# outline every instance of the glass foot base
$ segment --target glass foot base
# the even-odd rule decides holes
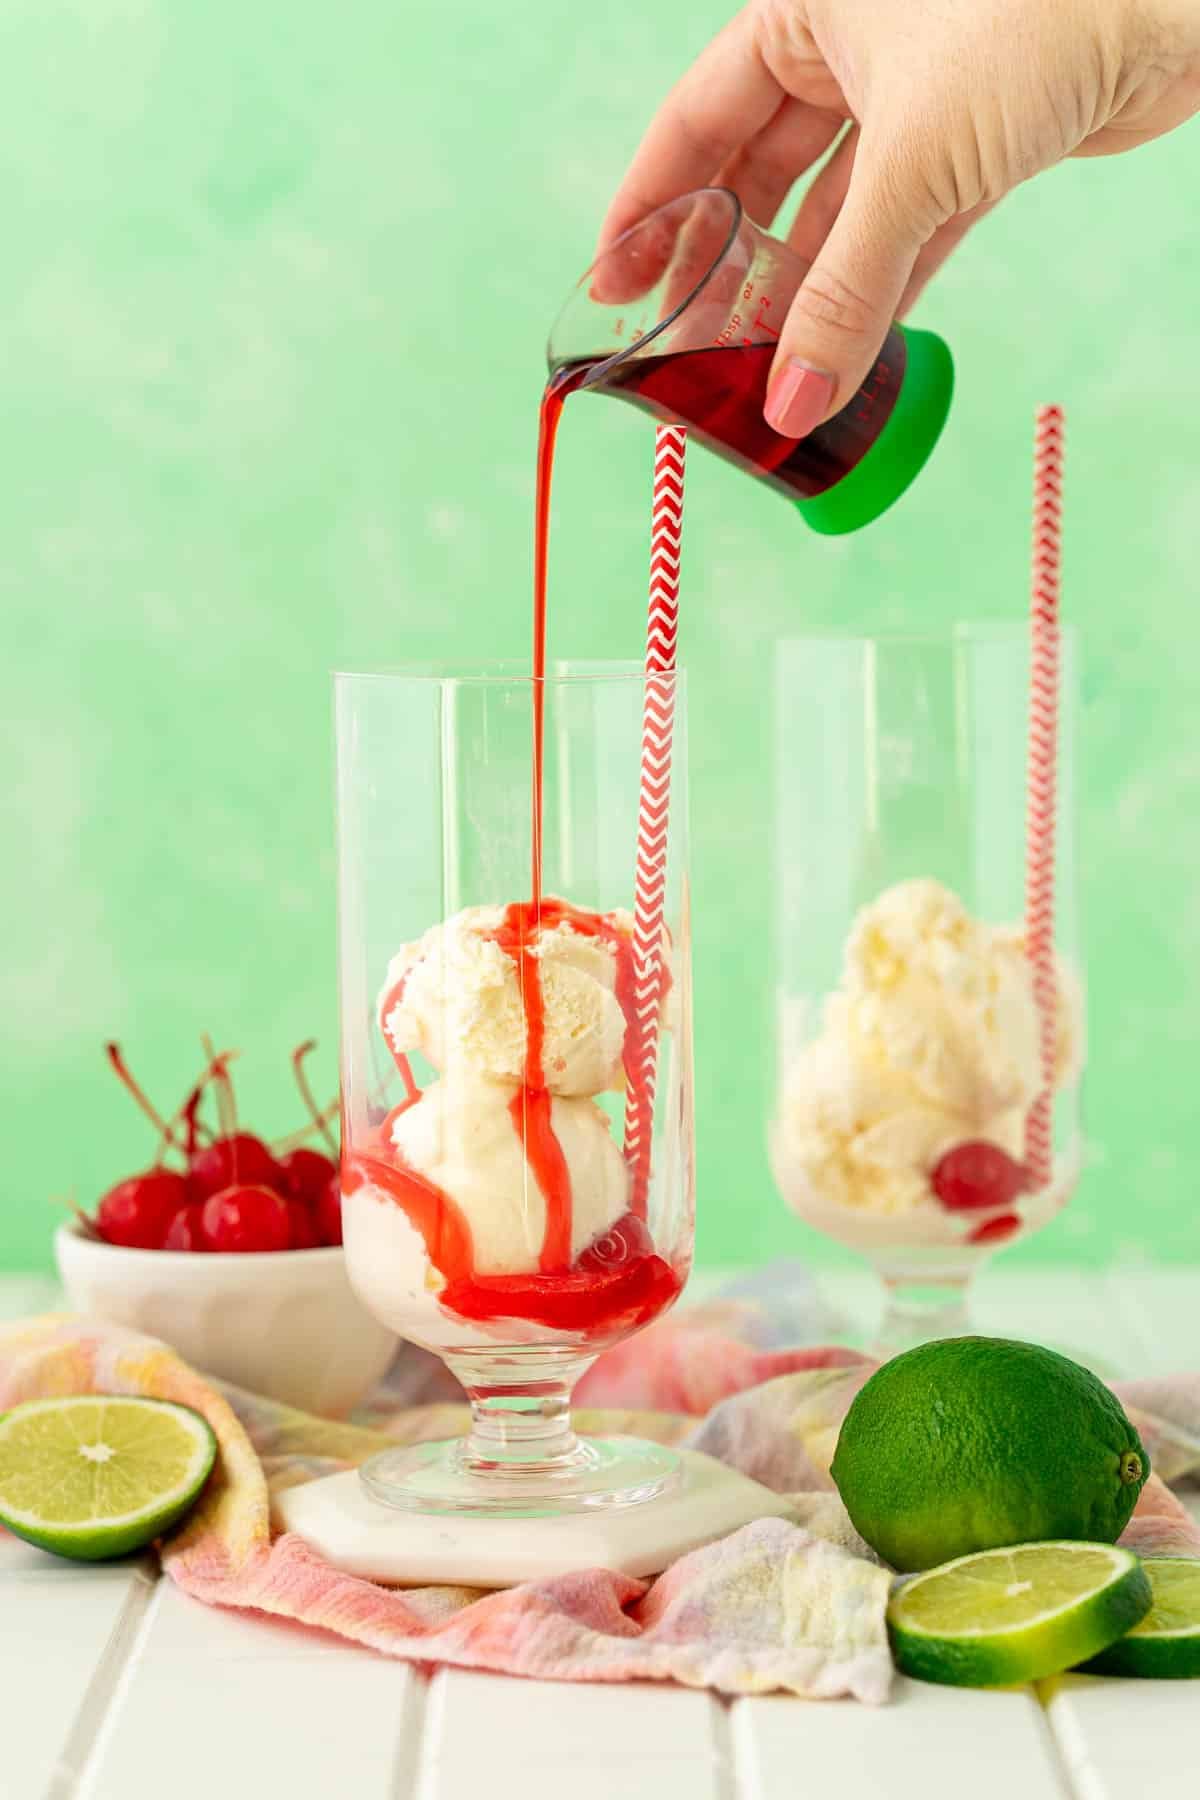
[[[1054,1330],[1043,1331],[1026,1320],[1007,1321],[1001,1299],[993,1292],[986,1307],[986,1318],[979,1322],[969,1301],[969,1276],[937,1271],[924,1280],[906,1271],[902,1276],[880,1270],[884,1291],[884,1311],[873,1334],[859,1340],[868,1355],[882,1362],[925,1343],[945,1338],[976,1334],[1035,1342],[1088,1368],[1102,1380],[1111,1381],[1129,1373],[1115,1366],[1104,1353],[1062,1342]]]
[[[909,1275],[899,1278],[883,1273],[885,1296],[884,1311],[873,1340],[867,1345],[867,1353],[882,1361],[933,1340],[966,1335],[974,1329],[967,1310],[967,1279],[963,1277],[932,1278],[923,1281]]]
[[[361,1484],[371,1499],[390,1507],[411,1512],[510,1517],[541,1517],[599,1509],[637,1506],[671,1491],[680,1479],[680,1459],[674,1451],[637,1438],[578,1439],[569,1455],[538,1461],[484,1463],[468,1452],[468,1439],[429,1443],[386,1451],[366,1462],[360,1472]]]

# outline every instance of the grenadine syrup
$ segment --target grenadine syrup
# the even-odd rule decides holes
[[[903,334],[892,329],[868,378],[845,407],[804,439],[785,438],[770,428],[763,415],[768,378],[776,348],[775,342],[731,343],[670,353],[629,356],[592,381],[602,362],[593,360],[564,364],[550,380],[543,403],[543,421],[549,397],[559,395],[559,411],[566,394],[587,384],[589,392],[606,393],[626,400],[664,422],[685,424],[696,440],[795,501],[812,498],[844,479],[873,445],[892,411],[904,374],[908,350]]]

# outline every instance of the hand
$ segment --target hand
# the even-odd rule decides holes
[[[649,128],[604,221],[600,249],[650,211],[695,187],[715,182],[735,188],[753,220],[768,227],[796,179],[836,144],[805,197],[787,241],[813,266],[793,302],[772,368],[765,410],[768,422],[787,436],[801,437],[848,401],[868,373],[893,317],[902,314],[974,221],[1015,185],[1069,155],[1107,154],[1132,148],[1167,132],[1200,108],[1200,0],[751,0],[676,85]]]

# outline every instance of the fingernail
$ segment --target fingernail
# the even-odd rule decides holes
[[[828,410],[836,387],[836,377],[808,365],[797,358],[790,358],[771,383],[764,408],[767,423],[781,435],[801,439],[812,431]]]

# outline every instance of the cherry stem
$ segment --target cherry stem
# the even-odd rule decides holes
[[[294,1076],[304,1105],[325,1143],[336,1160],[338,1153],[338,1146],[329,1130],[325,1115],[317,1104],[303,1066],[305,1058],[317,1047],[316,1040],[308,1039],[293,1051],[291,1060]]]
[[[202,1138],[211,1140],[212,1134],[210,1128],[197,1119],[197,1110],[210,1077],[210,1071],[206,1070],[200,1079],[190,1091],[170,1122],[170,1131],[174,1140],[181,1127],[185,1134],[184,1153],[190,1159],[195,1150],[197,1139]]]
[[[229,1138],[235,1136],[237,1131],[237,1116],[236,1101],[232,1081],[228,1071],[228,1063],[236,1055],[237,1051],[216,1052],[209,1034],[203,1034],[201,1040],[204,1051],[209,1060],[209,1070],[206,1078],[215,1081],[219,1125],[222,1136]]]
[[[82,1210],[74,1201],[65,1202],[60,1199],[54,1203],[60,1205],[65,1205],[84,1235],[97,1241],[101,1241],[101,1235],[93,1219]]]
[[[110,1040],[105,1046],[105,1051],[111,1067],[140,1110],[154,1126],[159,1134],[160,1142],[156,1166],[162,1162],[168,1148],[177,1149],[174,1126],[162,1117],[131,1073],[116,1042]]]
[[[197,1114],[209,1077],[207,1071],[187,1098],[182,1109],[182,1115],[186,1130],[186,1153],[189,1163],[195,1154],[199,1132]]]
[[[278,1157],[305,1144],[319,1132],[327,1141],[326,1126],[338,1117],[340,1101],[336,1099],[323,1108],[318,1119],[270,1144],[272,1154]]]
[[[95,1222],[78,1204],[73,1197],[61,1195],[47,1195],[48,1202],[52,1207],[67,1212],[81,1229],[84,1235],[98,1241],[102,1241]]]
[[[210,1142],[214,1139],[211,1129],[199,1121],[198,1112],[206,1090],[211,1083],[220,1080],[228,1063],[238,1052],[230,1051],[217,1054],[211,1052],[211,1046],[206,1039],[205,1046],[209,1060],[206,1068],[181,1107],[178,1117],[185,1128],[185,1153],[190,1163],[196,1152],[198,1142],[203,1138]],[[218,1087],[219,1130],[224,1132],[224,1120],[227,1116],[220,1106],[222,1089]]]

